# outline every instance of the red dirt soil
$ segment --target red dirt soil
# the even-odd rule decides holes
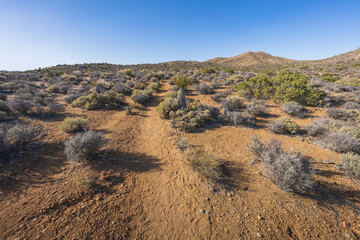
[[[319,147],[302,138],[274,134],[264,127],[272,118],[262,119],[259,128],[225,126],[211,123],[193,133],[181,133],[171,128],[168,120],[160,119],[155,111],[156,106],[167,93],[167,86],[163,85],[155,96],[155,100],[137,115],[126,116],[124,111],[84,111],[67,107],[66,115],[81,115],[88,119],[91,128],[105,133],[110,142],[107,146],[93,161],[71,164],[66,160],[63,143],[69,136],[56,128],[63,118],[52,121],[35,120],[44,125],[48,134],[44,144],[32,151],[23,153],[23,161],[3,168],[9,169],[1,180],[0,191],[0,239],[252,239],[256,238],[275,239],[358,239],[360,235],[359,209],[360,205],[360,186],[334,167],[340,156],[333,151]],[[267,140],[272,137],[283,141],[285,150],[295,149],[306,156],[317,170],[315,177],[318,184],[318,192],[306,196],[284,192],[268,179],[259,163],[252,164],[253,156],[246,147],[254,134]],[[229,179],[227,188],[212,188],[182,163],[183,156],[176,147],[176,141],[183,136],[192,144],[200,145],[213,150],[226,164]],[[78,177],[94,179],[94,186],[88,189],[75,181]],[[209,96],[194,96],[189,99],[199,99],[206,104],[216,105]],[[101,172],[112,170],[110,181],[99,180]],[[282,114],[277,106],[271,106],[271,113],[275,116]],[[311,118],[304,120],[294,120],[303,127]],[[321,111],[314,109],[316,115],[323,115]]]

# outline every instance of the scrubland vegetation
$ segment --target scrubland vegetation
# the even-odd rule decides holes
[[[360,82],[359,63],[323,64],[292,64],[269,68],[238,69],[209,63],[183,62],[168,64],[127,66],[104,64],[61,65],[54,67],[23,72],[0,72],[0,129],[1,181],[4,186],[15,170],[12,166],[14,158],[20,164],[30,160],[33,152],[45,159],[52,154],[46,150],[55,148],[62,161],[75,167],[70,172],[78,185],[85,187],[80,191],[87,191],[104,196],[111,190],[99,190],[102,186],[107,189],[117,183],[110,170],[116,168],[126,178],[137,176],[137,172],[145,172],[151,169],[150,165],[156,165],[151,157],[172,155],[168,159],[176,168],[171,175],[183,174],[179,178],[186,185],[195,184],[188,179],[196,179],[204,185],[195,185],[232,197],[235,190],[242,189],[241,184],[243,176],[254,177],[256,182],[265,193],[270,194],[279,190],[282,195],[299,197],[308,196],[333,197],[326,186],[326,173],[321,164],[326,164],[324,159],[317,159],[324,153],[334,157],[326,167],[327,171],[332,171],[353,184],[348,189],[359,184],[360,172]],[[75,175],[85,166],[97,172],[102,167],[101,178]],[[232,144],[236,145],[227,154],[223,150]],[[210,139],[201,141],[196,139],[208,134]],[[235,139],[221,138],[233,132]],[[231,168],[242,164],[242,170],[236,171]],[[176,153],[172,153],[174,144],[178,145]],[[342,204],[355,200],[339,200]],[[145,127],[149,132],[141,132]],[[145,148],[149,156],[143,154]],[[181,164],[177,166],[178,157]]]

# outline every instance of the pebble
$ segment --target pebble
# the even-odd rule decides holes
[[[259,219],[257,220],[264,220],[264,218],[263,217],[259,215],[257,218]]]
[[[263,238],[263,235],[262,234],[258,232],[257,235],[259,238]]]
[[[210,214],[210,212],[208,211],[205,212],[206,214]]]
[[[203,213],[206,212],[202,209],[200,209],[200,213]]]

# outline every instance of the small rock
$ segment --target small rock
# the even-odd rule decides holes
[[[200,209],[200,213],[203,213],[206,212],[202,209]]]
[[[350,227],[350,223],[348,223],[344,221],[343,220],[342,225],[344,228],[349,228]]]
[[[228,192],[227,195],[228,197],[232,197],[233,195],[233,193]]]
[[[248,187],[243,187],[242,190],[246,191],[247,189],[248,191]]]
[[[258,232],[257,235],[259,238],[263,238],[263,235],[262,234]]]
[[[210,214],[210,212],[208,211],[205,212],[206,214]]]
[[[259,215],[257,218],[259,220],[264,220],[264,218],[263,217]]]

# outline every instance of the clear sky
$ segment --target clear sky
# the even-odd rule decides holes
[[[23,70],[62,64],[105,62],[119,64],[154,63],[176,60],[194,60],[201,61],[220,56],[230,57],[248,51],[264,51],[274,55],[300,60],[325,58],[360,48],[360,0],[338,0],[277,0],[272,1],[258,0],[239,1],[219,0],[141,0],[115,1],[97,0],[0,0],[0,69],[11,70]]]

